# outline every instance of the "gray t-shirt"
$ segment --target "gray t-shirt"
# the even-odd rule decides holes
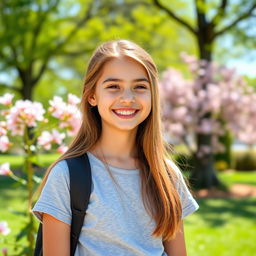
[[[121,189],[114,184],[102,161],[89,152],[88,153],[92,174],[92,190],[89,202],[76,251],[74,256],[111,256],[115,255],[124,256],[166,256],[161,238],[154,238],[151,235],[155,227],[154,222],[147,213],[143,205],[140,190],[140,182],[139,169],[128,170],[109,166],[110,170]],[[50,173],[46,183],[38,200],[32,209],[32,213],[42,222],[42,212],[47,213],[64,222],[70,225],[71,221],[69,174],[68,166],[65,159],[56,164]],[[182,218],[197,210],[199,206],[190,193],[185,184],[181,173],[175,164],[170,162],[179,174],[180,180],[177,186],[181,198],[182,206]]]

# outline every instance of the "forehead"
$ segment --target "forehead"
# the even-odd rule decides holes
[[[99,83],[105,79],[110,77],[113,78],[117,78],[123,80],[134,80],[140,78],[147,78],[148,80],[148,75],[146,70],[143,66],[143,65],[132,59],[127,57],[123,57],[119,58],[116,58],[112,59],[105,64],[103,68],[103,71],[99,79]]]

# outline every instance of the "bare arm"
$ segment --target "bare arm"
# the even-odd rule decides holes
[[[70,225],[67,224],[59,220],[48,214],[44,213],[43,216],[43,255],[46,256],[69,256],[70,254]]]
[[[168,255],[169,256],[185,256],[187,255],[186,250],[185,239],[184,235],[184,231],[183,222],[181,223],[180,232],[178,232],[176,236],[173,240],[169,241],[167,241],[163,242],[163,243],[165,250],[165,251]]]

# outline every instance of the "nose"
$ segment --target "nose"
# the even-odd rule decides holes
[[[120,102],[135,102],[135,98],[133,92],[130,91],[132,90],[125,90],[121,96],[120,98]]]

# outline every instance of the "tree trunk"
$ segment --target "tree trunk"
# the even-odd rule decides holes
[[[193,156],[194,163],[194,167],[191,171],[190,180],[191,184],[196,188],[208,188],[215,187],[221,184],[217,176],[216,172],[214,168],[214,156],[212,150],[212,134],[207,134],[196,133],[196,143],[197,147],[196,152]],[[213,45],[212,36],[212,29],[210,25],[206,21],[205,17],[203,17],[200,14],[198,18],[198,22],[199,32],[197,37],[198,43],[198,47],[199,55],[200,59],[203,59],[209,62],[212,60],[212,43]],[[206,147],[210,149],[210,151],[203,154],[199,154],[199,152],[202,147]],[[207,113],[201,118],[207,118],[211,117],[211,113]],[[207,88],[207,84],[203,84],[203,88]],[[200,125],[201,120],[199,120]]]
[[[191,184],[194,188],[208,188],[215,187],[221,185],[221,183],[218,178],[216,172],[214,168],[214,160],[213,153],[211,152],[207,153],[209,154],[198,155],[198,152],[201,146],[207,146],[211,147],[211,135],[206,135],[197,133],[197,151],[193,156],[194,168],[191,170],[192,172],[189,179]]]
[[[33,96],[32,98],[32,86],[29,84],[23,84],[21,91],[21,95],[23,100],[32,100]]]
[[[35,84],[33,83],[32,72],[32,65],[31,68],[27,70],[23,70],[19,69],[19,72],[22,83],[21,94],[23,100],[28,100],[32,101],[33,99],[33,89]],[[34,137],[34,129],[33,127],[29,127],[28,130],[28,136],[31,141]],[[33,155],[33,152],[32,153]]]
[[[19,69],[19,75],[22,82],[21,95],[23,100],[32,100],[33,96],[33,90],[34,86],[32,74],[32,67],[31,69],[25,70],[23,70]]]

